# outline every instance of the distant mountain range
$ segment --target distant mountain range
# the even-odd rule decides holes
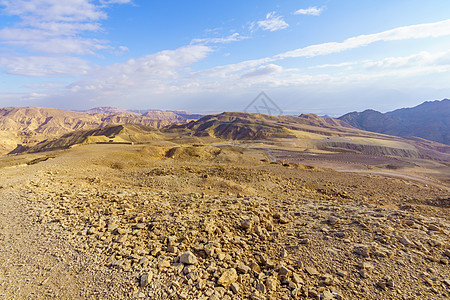
[[[131,124],[135,124],[159,128],[175,123],[183,124],[196,117],[185,112],[178,113],[170,111],[148,110],[142,114],[112,107],[100,107],[81,112],[61,110],[52,108],[28,107],[7,107],[5,108],[0,108],[0,155],[7,153],[16,148],[17,144],[22,144],[30,146],[47,139],[55,138],[67,133],[77,130],[92,130],[114,125]]]
[[[28,107],[14,107],[0,108],[0,155],[28,151],[39,151],[65,148],[77,144],[104,142],[142,143],[157,138],[160,134],[179,133],[184,136],[190,136],[194,139],[201,137],[226,140],[260,140],[285,138],[303,142],[308,148],[334,151],[338,148],[365,154],[388,155],[431,158],[446,160],[450,152],[450,147],[442,144],[450,145],[450,100],[445,99],[441,101],[427,102],[413,108],[406,108],[383,114],[373,110],[349,113],[337,119],[327,117],[323,118],[313,114],[303,114],[297,117],[277,117],[260,114],[238,113],[226,113],[204,116],[175,111],[162,111],[156,110],[132,111],[108,107],[100,107],[80,112],[62,110],[50,108]]]
[[[173,124],[160,129],[138,124],[110,125],[95,129],[76,130],[62,135],[56,138],[49,138],[35,144],[19,145],[10,153],[30,153],[69,148],[76,145],[87,144],[150,144],[156,141],[183,141],[200,146],[204,143],[229,144],[231,140],[238,144],[242,141],[251,141],[256,144],[288,143],[293,149],[314,149],[331,153],[347,153],[377,156],[389,156],[415,158],[422,158],[446,161],[450,161],[450,146],[445,145],[425,140],[408,139],[360,130],[352,127],[342,121],[329,120],[310,114],[299,117],[280,117],[251,113],[226,112],[219,114],[206,116],[198,120],[183,124]]]
[[[373,110],[366,110],[362,112],[352,112],[339,117],[338,119],[347,123],[356,128],[368,131],[404,137],[417,137],[438,142],[443,144],[450,145],[450,99],[446,99],[439,101],[433,101],[425,102],[413,108],[404,108],[385,113],[383,113]]]

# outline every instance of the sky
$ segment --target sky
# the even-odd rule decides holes
[[[0,0],[0,106],[36,106],[78,110],[107,106],[129,109],[185,110],[198,113],[216,113],[224,111],[242,111],[263,91],[287,116],[302,113],[337,116],[353,111],[372,109],[384,112],[403,107],[412,107],[426,101],[450,98],[450,1],[436,0],[379,0],[375,1],[343,0],[294,1],[228,0],[155,1],[150,0]]]

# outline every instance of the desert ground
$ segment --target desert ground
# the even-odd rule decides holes
[[[365,157],[313,149],[299,149],[274,140],[270,143],[256,142],[232,142],[194,138],[195,142],[187,140],[155,141],[144,144],[97,144],[77,146],[70,149],[5,156],[0,158],[0,298],[5,299],[341,299],[448,299],[450,295],[450,204],[447,165],[436,161],[414,158]]]

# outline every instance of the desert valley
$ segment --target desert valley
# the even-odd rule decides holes
[[[434,0],[361,1],[355,0],[274,1],[24,0],[0,0],[0,300],[20,299],[271,300],[449,300],[450,293],[450,1]]]
[[[381,122],[387,129],[379,129],[376,117],[365,117],[369,112],[349,114],[337,119],[309,114],[278,117],[260,114],[232,112],[203,116],[174,111],[135,112],[107,107],[81,112],[32,107],[11,107],[0,110],[0,299],[11,299],[328,299],[448,299],[450,295],[450,149],[448,142],[448,108],[449,99],[427,103],[411,113],[418,123],[417,110],[424,107],[429,111],[443,113],[445,118],[423,117],[425,123],[435,120],[428,131],[411,136],[404,130],[395,133],[396,123],[408,124],[406,113],[381,115]]]

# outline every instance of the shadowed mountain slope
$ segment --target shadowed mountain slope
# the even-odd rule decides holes
[[[374,110],[368,110],[361,112],[352,112],[338,118],[340,120],[344,121],[354,127],[364,130],[398,136],[407,137],[418,137],[434,141],[445,144],[450,145],[450,99],[445,99],[441,101],[435,101],[425,102],[413,108],[404,108],[389,112],[384,114]]]

